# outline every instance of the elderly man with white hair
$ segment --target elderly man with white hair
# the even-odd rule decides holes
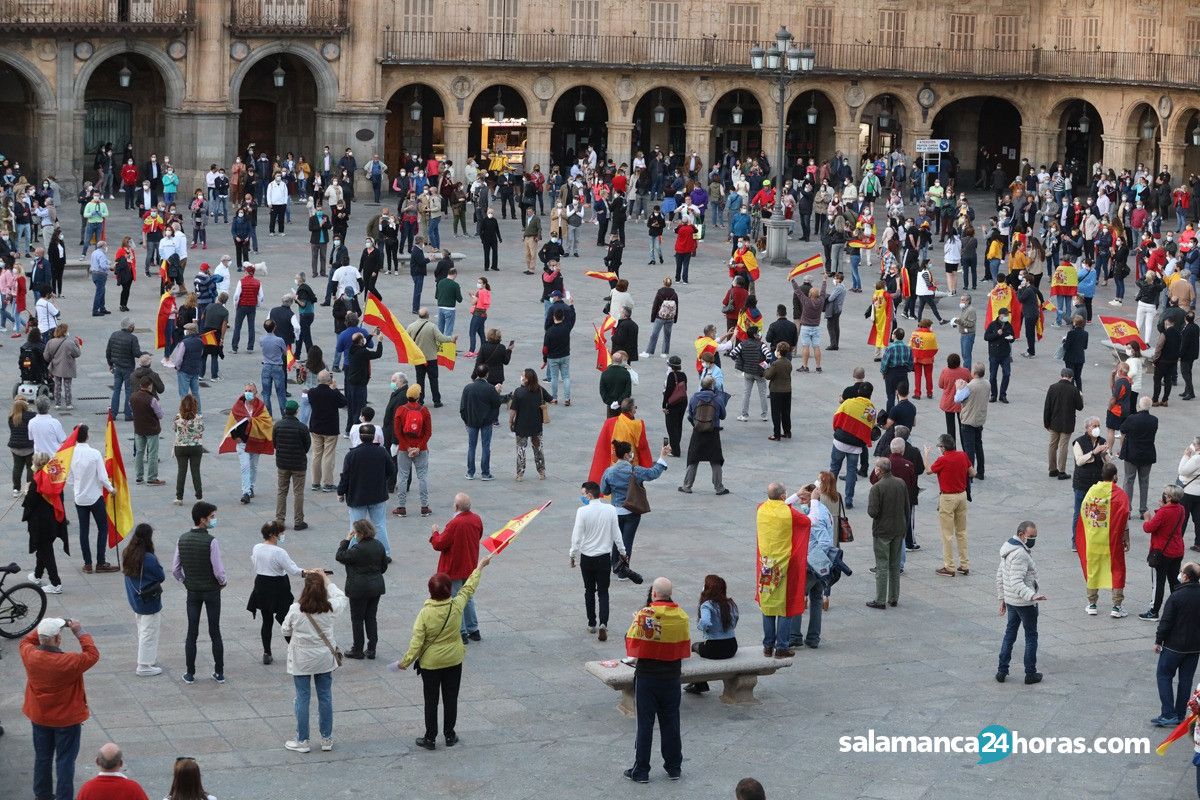
[[[1074,499],[1071,532],[1072,551],[1076,549],[1074,534],[1079,517],[1082,500],[1089,489],[1100,480],[1100,474],[1111,446],[1103,436],[1102,422],[1099,417],[1091,416],[1084,423],[1084,432],[1072,442],[1072,457],[1074,468],[1071,476]]]

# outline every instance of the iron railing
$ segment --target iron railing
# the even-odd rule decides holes
[[[156,33],[165,34],[182,33],[193,28],[196,20],[195,0],[0,0],[0,29],[12,34],[55,35],[90,33]]]
[[[229,27],[233,35],[258,36],[292,36],[296,37],[329,36],[338,36],[348,31],[348,0],[231,0]]]
[[[756,42],[715,39],[654,38],[643,36],[577,36],[555,33],[493,33],[461,31],[409,31],[384,29],[381,60],[385,64],[457,64],[473,62],[537,65],[543,64],[620,67],[626,69],[669,69],[697,71],[749,71],[749,50]],[[1101,51],[1009,50],[986,49],[958,50],[936,47],[887,47],[869,44],[824,44],[815,46],[816,74],[856,75],[862,73],[881,73],[935,79],[944,77],[1043,80],[1192,87],[1200,83],[1200,59],[1174,54]]]

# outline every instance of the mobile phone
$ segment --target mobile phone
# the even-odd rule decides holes
[[[665,447],[670,445],[670,442],[669,437],[664,436],[662,442],[663,446]]]
[[[330,576],[334,575],[334,571],[327,569],[326,569],[322,572],[326,575],[330,575]]]

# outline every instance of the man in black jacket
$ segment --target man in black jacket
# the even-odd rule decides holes
[[[509,400],[512,395],[501,395],[502,384],[493,385],[487,382],[488,368],[485,363],[475,367],[471,382],[464,387],[460,400],[460,416],[468,430],[467,480],[475,479],[475,456],[477,443],[482,440],[482,451],[480,463],[481,479],[487,482],[494,479],[490,471],[490,451],[493,423],[497,417],[500,406]]]
[[[1200,356],[1200,327],[1196,324],[1194,311],[1188,310],[1185,316],[1185,321],[1181,329],[1181,338],[1179,359],[1184,385],[1184,390],[1180,397],[1181,400],[1191,400],[1195,398],[1192,380],[1192,369],[1194,361]]]
[[[788,319],[788,311],[786,305],[780,303],[777,307],[777,318],[768,328],[764,339],[773,350],[781,342],[787,342],[794,351],[798,343],[798,329],[795,323]]]
[[[1137,411],[1129,416],[1121,425],[1122,445],[1119,457],[1125,462],[1123,488],[1129,499],[1132,507],[1132,491],[1135,474],[1138,479],[1140,492],[1138,511],[1139,517],[1144,515],[1147,509],[1147,497],[1150,471],[1156,460],[1155,439],[1158,427],[1158,419],[1148,412],[1152,404],[1152,399],[1143,395],[1138,398]]]
[[[1049,477],[1067,481],[1070,477],[1065,470],[1068,447],[1075,428],[1076,412],[1083,409],[1083,399],[1079,389],[1075,386],[1073,369],[1063,368],[1060,372],[1060,380],[1054,383],[1047,391],[1044,402],[1043,425],[1050,435],[1048,454]]]
[[[296,400],[287,400],[284,406],[282,418],[274,425],[272,434],[277,471],[276,523],[286,527],[286,503],[290,486],[293,497],[294,530],[305,530],[308,526],[304,519],[304,487],[307,470],[307,456],[311,446],[310,430],[297,417],[299,406]]]
[[[1184,313],[1177,307],[1168,308],[1168,313],[1172,311],[1177,313],[1173,316],[1164,315],[1159,324],[1160,336],[1157,343],[1157,350],[1154,360],[1153,395],[1153,406],[1167,407],[1172,386],[1177,382],[1178,368],[1182,346],[1181,331],[1177,321],[1182,321]]]
[[[544,368],[550,385],[550,392],[555,404],[558,400],[558,388],[561,379],[565,396],[563,405],[571,405],[570,389],[570,336],[577,316],[571,298],[560,309],[556,303],[551,306],[550,321],[545,331],[542,351]]]
[[[498,264],[498,244],[502,242],[499,225],[494,216],[494,211],[489,208],[486,212],[486,217],[479,221],[479,235],[483,250],[484,271],[492,270],[499,271]]]
[[[1000,309],[997,317],[986,328],[984,337],[988,344],[989,364],[990,402],[1008,403],[1007,394],[1011,370],[1011,357],[1012,343],[1015,338],[1015,332],[1009,320],[1008,309]],[[1003,372],[1000,387],[997,386],[997,371]]]
[[[135,325],[132,319],[126,318],[122,320],[120,328],[110,336],[106,349],[106,357],[107,365],[113,377],[113,392],[109,409],[115,419],[117,415],[123,389],[125,393],[124,417],[127,422],[133,419],[130,400],[134,387],[131,378],[138,359],[142,352],[137,337],[134,333]]]
[[[348,410],[344,433],[348,434],[352,424],[357,424],[360,412],[367,403],[367,389],[371,374],[370,362],[382,356],[382,340],[379,328],[375,328],[373,332],[375,343],[374,348],[368,347],[365,336],[360,332],[353,335],[347,357],[347,364],[345,374],[345,392]]]
[[[369,518],[375,527],[377,537],[383,544],[390,561],[391,551],[387,533],[387,513],[388,485],[395,480],[396,466],[386,450],[374,442],[375,428],[373,424],[363,424],[359,430],[362,443],[348,452],[345,457],[337,490],[338,499],[347,505],[351,522]]]
[[[1192,689],[1192,684],[1200,652],[1200,566],[1190,562],[1181,567],[1181,582],[1167,599],[1156,632],[1155,652],[1159,654],[1156,673],[1162,714],[1151,722],[1160,727],[1174,727],[1182,721]],[[1172,680],[1178,674],[1178,686],[1172,687]]]

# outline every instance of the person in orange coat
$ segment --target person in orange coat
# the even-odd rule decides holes
[[[74,798],[74,769],[80,746],[81,726],[89,717],[83,674],[99,661],[100,655],[90,635],[83,632],[79,621],[47,617],[20,642],[20,653],[27,675],[23,713],[31,721],[34,752],[33,797],[66,800]],[[80,643],[81,653],[63,652],[61,630],[68,627]],[[51,774],[52,764],[56,769],[57,791]]]

